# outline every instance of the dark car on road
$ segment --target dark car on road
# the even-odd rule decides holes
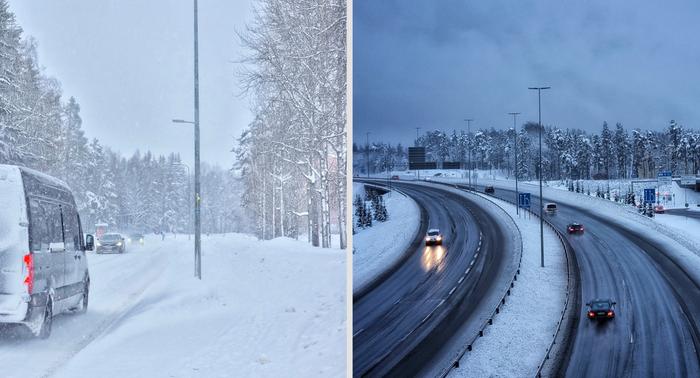
[[[0,325],[9,324],[23,325],[36,337],[47,338],[51,335],[53,317],[63,312],[82,313],[87,311],[89,294],[90,278],[85,251],[92,250],[94,239],[92,235],[84,235],[74,196],[69,187],[64,182],[37,171],[13,165],[0,165]],[[34,363],[27,354],[27,363]]]
[[[124,253],[126,250],[126,240],[121,234],[117,233],[107,233],[102,236],[102,238],[96,242],[96,253],[100,254],[103,253]]]
[[[495,190],[493,186],[485,186],[484,192],[487,193],[491,193],[491,194],[495,193]]]
[[[609,299],[596,299],[592,301],[587,303],[587,318],[591,320],[604,320],[613,319],[615,316],[615,312],[614,307],[617,303]]]
[[[572,223],[568,225],[567,226],[567,230],[569,234],[582,233],[584,233],[584,227],[582,224],[578,223]]]

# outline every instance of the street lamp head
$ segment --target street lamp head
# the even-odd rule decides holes
[[[539,90],[550,89],[552,88],[548,86],[546,87],[528,87],[528,89],[535,90]]]
[[[181,123],[194,124],[194,122],[188,121],[181,119],[173,119],[172,122],[175,123]]]

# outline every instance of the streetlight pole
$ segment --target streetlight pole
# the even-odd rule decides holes
[[[468,182],[469,190],[472,190],[471,179],[472,174],[471,171],[471,156],[472,148],[468,146],[469,147],[468,158],[468,173],[469,177],[468,178]],[[472,119],[465,119],[463,120],[467,122],[468,129],[467,138],[469,138],[470,132],[470,123],[474,120]]]
[[[366,163],[367,173],[367,177],[368,179],[370,174],[369,167],[369,135],[371,134],[370,132],[366,132]]]
[[[520,112],[509,112],[508,114],[513,116],[514,143],[514,156],[515,164],[514,168],[515,178],[515,191],[516,215],[519,215],[519,203],[518,180],[518,171],[517,148],[517,132],[516,119]]]
[[[530,87],[527,89],[533,90],[537,90],[538,94],[538,115],[539,137],[539,160],[538,164],[539,178],[539,187],[540,209],[540,225],[541,247],[541,267],[544,267],[544,259],[543,224],[543,208],[542,185],[542,174],[543,176],[542,167],[542,128],[543,130],[541,119],[541,91],[552,88],[550,87]]]

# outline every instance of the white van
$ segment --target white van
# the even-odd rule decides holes
[[[0,165],[0,323],[23,324],[37,337],[46,338],[50,335],[53,316],[65,311],[83,312],[87,311],[90,280],[85,252],[93,249],[94,239],[92,235],[83,236],[80,220],[72,193],[66,184],[52,177],[27,168],[9,165]]]
[[[555,215],[557,211],[557,207],[556,203],[546,203],[544,207],[544,211],[548,214],[551,215]]]

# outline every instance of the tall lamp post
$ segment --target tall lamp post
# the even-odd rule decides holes
[[[200,205],[201,201],[200,190],[200,176],[199,143],[198,122],[187,121],[180,119],[173,119],[172,122],[182,124],[191,124],[195,126],[195,168],[194,170],[195,174],[194,181],[195,179],[194,202],[195,250],[194,254],[195,260],[195,277],[201,280],[201,228]]]
[[[195,277],[201,280],[201,206],[200,166],[200,139],[199,106],[199,75],[198,52],[198,1],[194,0],[193,22],[194,24],[194,121],[187,121],[180,119],[171,120],[175,123],[185,123],[194,125],[194,178],[195,182],[194,199],[195,245],[194,258],[195,256]]]
[[[533,90],[537,90],[538,94],[538,116],[539,138],[539,160],[538,164],[539,178],[539,187],[540,209],[540,225],[541,247],[541,267],[544,267],[544,255],[543,232],[543,209],[542,186],[542,178],[543,174],[542,167],[542,128],[543,130],[541,119],[541,91],[552,88],[550,87],[530,87],[527,89]]]
[[[514,143],[514,159],[515,187],[516,215],[519,215],[519,203],[518,180],[518,171],[517,148],[517,132],[516,119],[520,112],[509,112],[508,114],[513,116]]]
[[[367,174],[367,178],[371,177],[370,176],[370,172],[369,155],[369,135],[371,134],[370,132],[366,132],[366,162]]]
[[[470,148],[469,147],[468,158],[468,172],[469,177],[468,178],[468,182],[469,190],[472,190],[471,179],[472,174],[471,171],[471,153],[472,149]],[[468,130],[467,137],[469,137],[470,133],[470,125],[473,120],[474,119],[465,119],[463,120],[467,122]]]

